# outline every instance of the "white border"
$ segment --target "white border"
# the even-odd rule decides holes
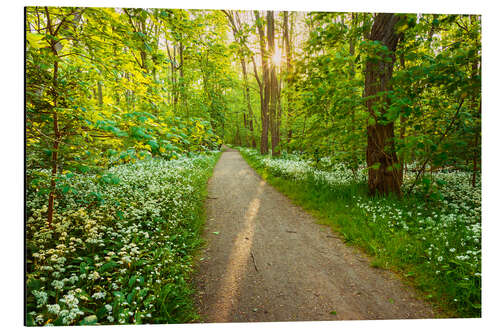
[[[500,176],[499,143],[500,110],[498,100],[500,82],[498,44],[500,40],[499,15],[495,2],[483,0],[469,1],[462,0],[450,1],[423,0],[417,1],[362,1],[358,0],[342,1],[309,0],[305,1],[267,0],[258,0],[237,2],[228,0],[186,0],[180,1],[124,0],[25,1],[13,2],[3,2],[0,12],[1,31],[2,83],[0,106],[1,122],[1,145],[2,189],[0,218],[2,231],[1,236],[2,254],[1,269],[2,273],[1,316],[0,326],[7,332],[21,330],[59,331],[68,329],[102,331],[137,331],[141,330],[156,331],[169,330],[187,332],[195,331],[214,332],[226,331],[287,330],[301,332],[306,330],[331,331],[387,332],[396,331],[415,332],[444,330],[457,332],[492,331],[494,327],[500,327],[498,275],[500,230],[498,217]],[[26,328],[22,326],[23,304],[23,195],[24,158],[23,154],[24,100],[23,73],[23,6],[40,5],[115,7],[143,7],[229,9],[268,9],[381,12],[466,13],[483,15],[483,208],[483,319],[368,321],[316,322],[243,324],[211,324],[136,326],[53,328]]]

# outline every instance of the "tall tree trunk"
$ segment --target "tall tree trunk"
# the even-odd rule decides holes
[[[403,114],[401,114],[400,117],[400,141],[405,145],[406,125],[407,117]],[[406,167],[406,160],[404,154],[403,156],[399,156],[400,160],[401,167],[399,175],[399,181],[401,185],[403,182],[404,174]],[[404,70],[405,68],[405,61],[404,52],[400,54],[400,64],[402,69]],[[404,36],[402,34],[400,39],[402,43],[403,39],[404,41]]]
[[[472,182],[472,186],[476,188],[477,182],[477,174],[479,170],[478,166],[478,162],[480,162],[481,155],[480,153],[481,141],[480,137],[481,133],[481,126],[476,126],[474,135],[472,163],[473,163]],[[474,95],[472,105],[472,109],[477,111],[477,116],[480,121],[481,117],[481,107],[482,103],[481,98],[481,91],[479,86]],[[476,77],[481,74],[481,69],[480,60],[481,55],[477,53],[477,58],[472,62],[471,80],[476,80]],[[471,14],[470,19],[470,23],[473,24],[477,21],[477,17]],[[479,45],[476,45],[478,49],[479,49]]]
[[[395,59],[394,53],[400,36],[395,31],[395,26],[399,19],[397,15],[386,13],[376,14],[370,37],[370,41],[378,41],[388,49],[389,55],[380,50],[380,60],[372,59],[367,61],[365,81],[365,97],[369,98],[366,103],[370,116],[376,123],[367,126],[367,148],[366,155],[368,170],[368,182],[369,192],[372,196],[377,193],[385,195],[389,193],[394,193],[399,196],[401,195],[398,159],[394,147],[394,122],[385,122],[386,105],[390,104],[388,97],[374,97],[389,90]],[[375,111],[376,107],[379,114],[378,116]],[[390,60],[386,60],[388,55]]]
[[[261,53],[262,66],[263,74],[262,76],[263,98],[261,98],[261,119],[262,125],[261,140],[260,153],[263,155],[267,154],[269,149],[268,145],[269,123],[269,110],[270,88],[270,78],[268,65],[269,59],[269,55],[266,49],[266,40],[263,25],[261,21],[260,16],[258,11],[254,11],[254,14],[258,23],[257,24],[259,35],[259,41]]]
[[[50,41],[51,50],[56,59],[53,64],[52,91],[52,110],[53,132],[52,157],[51,161],[52,167],[51,173],[50,190],[48,201],[47,220],[48,227],[52,228],[53,215],[54,211],[54,204],[56,188],[56,180],[58,169],[58,153],[61,136],[59,129],[59,123],[57,110],[59,93],[58,90],[58,73],[59,65],[57,56],[58,54],[56,47],[56,43],[55,38]],[[48,7],[45,7],[45,11],[47,20],[47,27],[50,35],[55,37],[55,35]]]
[[[186,114],[186,118],[190,117],[189,109],[186,105],[185,85],[184,82],[184,57],[183,53],[184,49],[182,42],[180,42],[179,45],[179,62],[180,60],[179,69],[179,75],[180,73],[179,83],[180,97],[182,106],[185,110]]]
[[[103,105],[103,98],[102,85],[101,81],[98,81],[97,84],[97,90],[98,104],[101,108]]]
[[[175,65],[176,61],[176,46],[174,43],[173,48],[173,69],[174,69],[172,77],[173,86],[174,94],[174,112],[178,111],[177,110],[178,102],[179,91],[178,89],[177,78],[177,69]]]
[[[292,110],[293,103],[292,98],[291,88],[292,80],[292,67],[291,63],[292,61],[291,38],[293,34],[293,24],[291,19],[289,28],[288,16],[288,12],[284,11],[283,15],[284,23],[284,35],[286,55],[286,84],[287,88],[286,92],[287,108],[287,143],[289,143],[292,137],[292,128],[291,124],[292,116],[293,111]]]
[[[253,111],[251,106],[250,93],[247,74],[246,63],[243,57],[241,59],[241,63],[244,81],[245,98],[247,103],[247,110],[248,116],[246,120],[246,122],[250,131],[251,139],[251,144],[254,149],[256,146],[253,124]]]
[[[258,84],[259,90],[259,94],[261,109],[261,118],[262,116],[262,110],[264,103],[264,96],[263,85],[260,79],[258,74],[255,60],[253,56],[252,56],[251,60],[252,62],[254,74],[256,80]]]
[[[170,68],[170,79],[172,87],[171,87],[170,91],[171,103],[173,104],[176,102],[175,97],[175,52],[173,57],[172,55],[168,43],[167,37],[165,37],[165,41],[167,52],[168,58],[169,56]],[[175,44],[173,47],[173,53],[175,50]]]
[[[349,40],[349,53],[351,57],[350,68],[350,80],[355,80],[355,63],[354,59],[355,51],[355,47],[356,37],[354,32],[357,27],[358,18],[358,14],[352,12],[351,17],[351,27],[352,31]],[[355,180],[357,178],[358,164],[356,151],[353,146],[351,158],[352,160],[352,165],[351,169]],[[353,106],[350,111],[351,111],[351,133],[354,133],[356,128],[355,117],[356,110]]]
[[[56,183],[55,180],[57,176],[58,168],[58,155],[59,145],[61,137],[59,129],[58,114],[56,110],[58,101],[57,81],[58,79],[58,61],[56,60],[53,67],[53,110],[52,114],[53,116],[53,125],[54,137],[52,149],[52,166],[49,197],[48,204],[47,217],[47,221],[49,228],[52,228],[53,215],[54,209],[54,203],[56,187]]]
[[[279,149],[279,141],[277,125],[277,115],[278,93],[278,84],[276,72],[276,65],[270,60],[270,76],[269,81],[270,89],[270,95],[269,114],[271,134],[271,143],[272,155],[276,156],[280,154]],[[267,37],[269,57],[272,57],[275,53],[275,42],[274,15],[274,11],[267,11]]]

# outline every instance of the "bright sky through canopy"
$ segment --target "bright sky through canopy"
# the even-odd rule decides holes
[[[280,48],[278,48],[274,51],[276,52],[273,54],[271,59],[272,59],[273,64],[277,65],[275,66],[280,66],[282,59],[282,53]]]

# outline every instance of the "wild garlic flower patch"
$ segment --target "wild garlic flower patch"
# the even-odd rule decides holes
[[[376,255],[377,251],[385,252],[385,257],[391,257],[403,265],[407,264],[424,272],[426,284],[432,283],[463,313],[476,313],[480,310],[481,290],[481,186],[479,178],[476,188],[471,185],[471,173],[459,171],[442,171],[432,173],[433,181],[425,192],[425,184],[420,184],[415,188],[416,194],[398,201],[393,198],[371,198],[364,193],[354,190],[347,195],[344,216],[349,216],[345,222],[353,234],[366,233],[363,237],[375,237],[369,241],[384,245],[370,249]],[[328,171],[315,169],[313,161],[308,161],[289,154],[277,159],[261,155],[253,149],[241,148],[242,153],[250,158],[259,168],[263,168],[275,176],[285,178],[300,183],[325,185],[333,190],[345,185],[358,185],[360,181],[366,183],[366,175],[360,173],[354,177],[352,171],[342,165],[333,165]],[[403,190],[407,190],[415,180],[416,172],[406,172],[404,179]],[[436,193],[432,199],[428,197],[428,193]]]
[[[343,184],[349,184],[355,180],[353,173],[344,166],[340,164],[332,166],[329,171],[319,170],[314,167],[315,162],[308,160],[304,160],[292,154],[287,154],[285,158],[273,158],[270,156],[261,156],[260,153],[253,149],[247,148],[239,148],[243,153],[248,155],[259,162],[259,164],[264,167],[274,175],[279,177],[283,177],[297,181],[311,180],[319,184],[325,184],[331,186]],[[356,180],[363,180],[366,176],[359,170],[356,175]]]
[[[36,193],[28,194],[27,203],[28,216],[27,223],[27,320],[29,325],[71,325],[85,323],[119,324],[134,323],[163,323],[189,320],[190,304],[185,300],[190,292],[186,281],[191,271],[192,250],[199,244],[197,221],[202,200],[202,191],[216,158],[215,153],[207,155],[170,161],[151,159],[112,168],[108,171],[120,181],[116,184],[101,185],[96,176],[77,175],[67,181],[72,189],[61,199],[57,201],[52,230],[46,223],[46,198],[40,199]]]

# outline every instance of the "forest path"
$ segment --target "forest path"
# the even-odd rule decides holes
[[[195,301],[204,322],[243,322],[378,319],[430,318],[434,315],[429,305],[417,299],[414,292],[390,272],[371,267],[367,258],[351,247],[346,246],[328,227],[317,224],[311,216],[261,179],[236,150],[230,149],[223,153],[208,184],[207,217],[204,233],[207,244],[200,257],[194,282],[198,290]]]

